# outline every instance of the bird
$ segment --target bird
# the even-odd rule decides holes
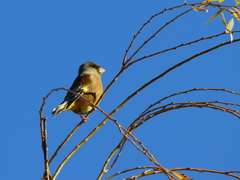
[[[91,102],[91,103],[96,104],[96,103],[103,92],[103,89],[101,77],[104,72],[106,72],[106,70],[102,68],[97,64],[93,62],[87,62],[79,66],[78,75],[75,79],[70,89],[81,95],[86,99]],[[81,115],[87,114],[87,113],[93,109],[94,109],[89,103],[84,100],[78,95],[71,92],[68,92],[65,97],[62,103],[58,106],[53,109],[52,114],[53,117],[57,116],[60,113],[64,111],[70,110],[77,114],[81,117],[83,121],[87,121]]]

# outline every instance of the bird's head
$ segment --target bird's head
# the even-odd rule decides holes
[[[102,68],[97,64],[93,62],[89,62],[82,64],[79,68],[79,72],[78,70],[79,75],[82,74],[93,74],[97,75],[101,77],[102,73],[104,73],[106,70]]]

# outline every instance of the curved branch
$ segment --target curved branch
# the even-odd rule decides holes
[[[188,45],[192,45],[193,43],[197,43],[203,40],[213,39],[213,38],[223,35],[228,34],[225,32],[224,32],[214,35],[206,37],[203,37],[193,41],[187,43],[183,43],[181,44],[168,49],[163,50],[149,55],[146,55],[131,62],[126,66],[128,67],[135,63],[144,59],[146,59],[153,56],[158,55],[165,52],[178,49],[178,48],[183,47]],[[240,31],[240,30],[238,30],[230,32],[233,34],[234,33],[239,33]]]
[[[240,41],[240,39],[236,39],[232,41],[234,42],[229,41],[224,43],[222,43],[220,44],[211,48],[201,52],[179,63],[175,65],[159,75],[148,82],[146,83],[133,93],[129,96],[116,108],[110,113],[110,117],[111,116],[114,114],[127,103],[130,99],[136,95],[142,90],[146,88],[146,87],[165,75],[178,67],[192,60],[197,57],[214,50],[220,47],[224,46],[228,44],[233,43]],[[118,145],[112,152],[110,156],[108,158],[109,160],[104,163],[103,167],[107,167],[108,163],[109,163],[111,158],[119,148],[120,146]],[[105,124],[108,119],[109,118],[105,118],[100,124],[101,126]],[[101,169],[103,170],[99,173],[103,175],[105,172],[104,168]],[[95,133],[97,131],[96,127],[91,133]],[[134,129],[129,130],[130,126],[128,129],[131,133]],[[88,136],[86,138],[90,136],[88,134]],[[122,143],[122,140],[121,141]]]
[[[205,172],[220,174],[226,175],[232,177],[239,179],[240,179],[240,176],[235,175],[233,174],[229,171],[223,172],[225,171],[210,170],[206,169],[190,168],[173,168],[175,169],[170,169],[168,170],[172,172],[177,171],[194,171],[202,173]],[[146,176],[162,173],[161,171],[156,171],[156,170],[152,172],[144,172],[140,174],[124,179],[127,180],[132,180],[138,178],[140,178]],[[235,172],[240,173],[240,171],[235,171],[233,172],[237,173]]]
[[[127,65],[128,61],[129,63],[133,57],[146,45],[149,41],[155,37],[156,37],[156,35],[160,32],[168,25],[173,22],[180,17],[184,15],[194,9],[190,9],[178,15],[171,20],[165,23],[165,25],[164,25],[159,29],[149,38],[145,41],[144,42],[130,57],[131,58],[128,58],[124,64],[125,65]]]

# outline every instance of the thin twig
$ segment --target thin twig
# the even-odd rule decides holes
[[[47,96],[45,97],[43,97],[43,101],[39,111],[40,121],[40,132],[41,136],[42,148],[44,156],[44,174],[42,179],[46,180],[50,180],[50,171],[48,158],[48,154],[47,139],[47,130],[46,123],[47,117],[43,117],[42,112],[43,114],[44,105],[46,104],[46,100]]]
[[[214,39],[212,38],[218,37],[222,35],[228,34],[225,31],[224,32],[214,35],[206,37],[203,37],[193,41],[185,43],[183,43],[179,45],[163,50],[149,55],[146,55],[142,57],[132,61],[133,62],[129,62],[127,66],[128,67],[135,63],[144,59],[146,59],[153,56],[158,55],[165,52],[178,49],[178,48],[183,47],[189,45],[193,45],[191,44],[197,43],[203,40]],[[240,31],[240,30],[238,30],[230,32],[233,34],[234,33],[239,33]]]
[[[196,171],[201,173],[206,172],[220,174],[226,175],[232,177],[239,179],[240,179],[240,176],[235,175],[231,173],[229,172],[231,171],[223,172],[225,171],[210,170],[206,169],[190,168],[173,168],[175,169],[170,169],[168,170],[172,172],[177,171]],[[140,174],[136,175],[133,176],[125,179],[121,179],[124,180],[131,180],[146,176],[162,173],[164,172],[157,170],[154,171],[150,172],[144,172]],[[239,173],[240,173],[240,171],[233,171]]]
[[[146,45],[149,41],[155,37],[157,37],[155,36],[171,23],[173,23],[175,20],[184,15],[194,9],[190,9],[186,11],[185,11],[182,13],[178,15],[171,20],[165,23],[165,25],[164,25],[160,28],[149,38],[145,41],[144,42],[130,57],[126,60],[125,64],[129,63],[134,56]],[[129,66],[128,64],[127,67]]]

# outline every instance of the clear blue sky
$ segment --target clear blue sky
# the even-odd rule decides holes
[[[44,96],[53,88],[64,87],[69,88],[77,74],[79,65],[88,61],[95,61],[108,71],[103,74],[103,84],[105,88],[119,70],[123,56],[128,45],[133,36],[145,21],[152,15],[166,8],[184,3],[180,0],[176,4],[171,1],[114,1],[110,0],[100,1],[32,1],[28,0],[24,1],[1,1],[0,12],[0,19],[1,25],[0,32],[1,102],[1,146],[0,151],[1,157],[0,166],[2,179],[41,179],[43,172],[43,155],[41,147],[38,112]],[[145,145],[158,161],[162,165],[167,168],[186,167],[210,169],[224,171],[239,170],[240,135],[239,137],[240,120],[234,116],[227,113],[210,109],[186,108],[162,114],[150,120],[138,129],[134,133]],[[239,76],[239,43],[234,43],[197,58],[171,72],[144,90],[135,97],[114,116],[126,128],[148,105],[170,94],[194,88],[224,88],[240,93]],[[106,95],[99,106],[108,113],[144,83],[145,83],[175,64],[199,52],[223,42],[229,41],[229,35],[225,35],[213,40],[207,40],[192,46],[188,46],[147,59],[131,67],[119,78]],[[57,180],[95,179],[107,157],[122,137],[116,125],[110,120],[65,164]],[[207,13],[194,11],[176,21],[165,29],[139,53],[138,57],[152,53],[200,38],[210,36],[224,31],[224,27],[219,18],[208,24],[203,24],[216,12],[216,8]],[[61,102],[66,92],[60,91],[53,94],[47,101],[44,113],[47,117],[49,154],[51,155],[58,146],[80,120],[78,116],[71,112],[65,112],[54,118],[50,117],[52,109]],[[131,144],[128,142],[119,160],[116,165],[103,179],[117,172],[133,167],[154,165]],[[89,121],[82,126],[62,150],[51,166],[52,173],[68,152],[73,148],[97,125],[106,117],[97,110],[90,117]],[[181,95],[170,99],[165,102],[212,101],[216,100],[235,103],[240,103],[240,96],[222,92],[194,92],[189,94]],[[133,47],[131,53],[156,30],[176,15],[190,7],[165,13],[152,21],[149,25],[140,35]],[[234,179],[227,176],[214,174],[193,172],[183,172],[195,180],[206,179]],[[143,171],[134,171],[114,179],[125,178]],[[147,180],[158,179],[164,175],[158,175],[142,178]],[[235,22],[234,30],[239,30],[239,23]],[[240,34],[234,34],[235,39],[239,38]],[[227,21],[231,18],[226,16]]]

